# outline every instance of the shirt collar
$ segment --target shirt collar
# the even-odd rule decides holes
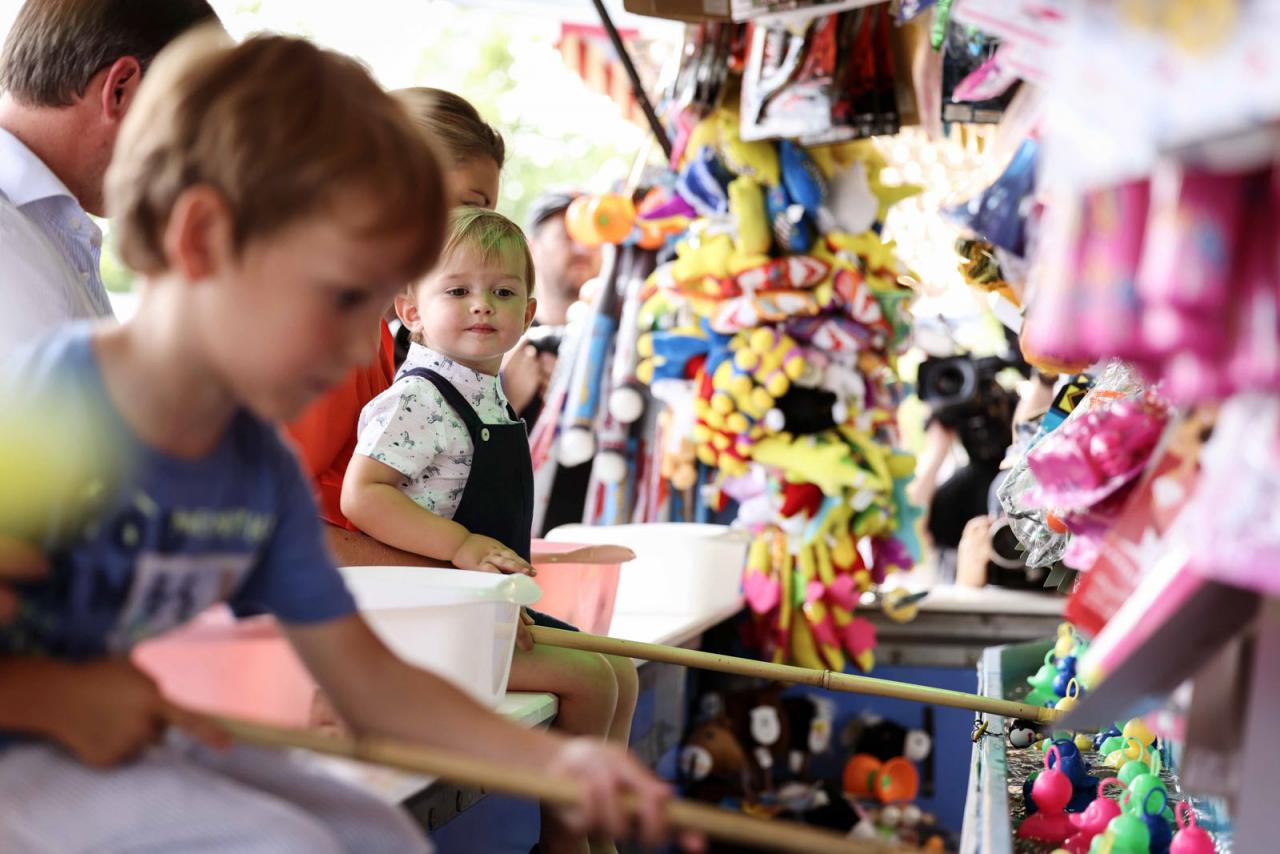
[[[415,342],[410,345],[402,369],[425,368],[434,371],[450,382],[463,396],[469,399],[483,395],[493,395],[501,408],[509,406],[499,377],[482,373],[459,363],[438,352]]]
[[[20,207],[39,200],[55,197],[66,197],[76,201],[74,196],[46,164],[19,139],[7,130],[0,129],[0,190],[14,206]]]

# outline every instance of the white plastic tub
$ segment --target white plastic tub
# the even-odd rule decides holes
[[[614,610],[615,614],[703,614],[731,608],[741,600],[741,577],[750,540],[747,532],[710,524],[660,523],[607,526],[564,525],[548,533],[547,540],[588,544],[616,544],[631,548],[637,555],[636,560],[622,565]]]
[[[505,695],[520,605],[535,603],[540,593],[531,579],[520,576],[409,567],[356,567],[341,570],[366,620],[392,651],[409,662],[446,678],[489,707],[496,706]],[[210,609],[188,625],[139,645],[132,655],[139,666],[153,676],[167,697],[191,708],[293,726],[306,726],[311,719],[317,688],[271,617],[235,621],[224,605]]]
[[[534,604],[541,594],[532,580],[524,576],[441,569],[401,567],[348,567],[341,571],[365,619],[389,648],[404,660],[446,678],[486,705],[495,707],[506,692],[520,606]]]

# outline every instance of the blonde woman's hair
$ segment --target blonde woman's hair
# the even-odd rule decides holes
[[[426,87],[413,87],[393,91],[392,95],[402,104],[413,120],[430,134],[433,140],[454,165],[481,158],[491,158],[501,171],[505,160],[505,144],[501,133],[483,119],[473,105],[465,99],[449,91]]]
[[[148,72],[121,129],[105,184],[108,211],[115,224],[122,260],[136,271],[154,275],[167,267],[161,239],[176,200],[190,186],[214,187],[231,211],[236,249],[308,216],[353,217],[359,213],[364,221],[351,224],[365,234],[414,233],[417,244],[406,277],[416,280],[434,264],[442,248],[447,205],[443,170],[432,144],[395,100],[382,90],[359,62],[301,39],[264,34],[235,45],[219,28],[202,27],[175,41]],[[357,194],[365,204],[349,204]]]

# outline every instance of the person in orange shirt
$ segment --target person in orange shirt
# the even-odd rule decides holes
[[[392,548],[359,532],[343,515],[340,505],[342,482],[356,445],[358,416],[367,403],[391,386],[395,374],[394,339],[385,319],[379,326],[380,345],[377,360],[352,372],[344,381],[315,402],[286,429],[315,488],[328,542],[340,565],[426,565],[440,562]],[[426,88],[410,88],[392,93],[442,151],[452,204],[492,208],[496,207],[500,172],[505,160],[505,144],[500,133],[484,121],[468,101],[448,91]],[[520,348],[504,368],[503,378],[507,391],[523,398],[518,389],[538,382],[539,370],[535,356]]]

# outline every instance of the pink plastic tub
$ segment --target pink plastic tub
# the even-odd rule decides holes
[[[536,581],[543,595],[533,607],[592,634],[608,634],[614,611],[620,574],[620,564],[589,565],[566,563],[537,564]],[[536,540],[532,544],[533,553],[562,553],[581,548],[577,544]]]
[[[193,709],[288,726],[306,726],[318,690],[271,616],[235,621],[227,607],[220,605],[206,611],[189,624],[136,647],[132,654],[135,664],[154,678],[170,700]]]
[[[360,567],[341,570],[369,627],[403,660],[444,677],[490,708],[504,697],[515,640],[519,607],[540,598],[534,582],[525,577],[410,567]],[[235,622],[226,606],[216,606],[183,627],[139,645],[133,652],[135,663],[155,679],[167,698],[196,709],[292,726],[310,723],[317,689],[273,619],[265,617]]]

